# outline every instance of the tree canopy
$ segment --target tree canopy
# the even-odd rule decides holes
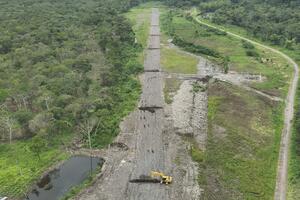
[[[138,97],[139,89],[138,81],[133,77],[143,68],[136,60],[136,55],[141,49],[139,45],[135,43],[135,36],[128,21],[121,14],[140,2],[136,0],[126,0],[122,1],[114,0],[56,0],[52,1],[44,0],[14,0],[10,1],[2,1],[0,7],[0,103],[15,121],[13,132],[13,137],[22,137],[26,136],[59,134],[65,132],[78,132],[76,127],[84,120],[91,117],[96,117],[101,122],[98,130],[93,136],[96,142],[92,145],[97,146],[107,143],[106,139],[117,134],[119,121],[134,105]],[[3,128],[3,133],[0,137],[7,140],[10,134]]]
[[[178,7],[198,6],[200,8],[202,17],[210,18],[213,22],[220,24],[226,23],[243,27],[249,32],[260,39],[272,42],[274,44],[283,46],[292,50],[294,44],[300,44],[300,1],[296,0],[183,0],[164,0],[167,4]]]

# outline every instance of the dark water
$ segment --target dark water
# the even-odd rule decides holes
[[[30,198],[24,199],[26,200],[30,199],[31,200],[58,200],[64,196],[72,187],[78,185],[86,179],[90,174],[92,169],[93,172],[99,165],[100,167],[103,163],[103,159],[99,158],[83,156],[73,156],[68,160],[63,163],[59,168],[52,171],[41,179],[36,185],[32,191],[28,196]]]

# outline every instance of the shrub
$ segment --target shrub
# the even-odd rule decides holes
[[[174,44],[183,48],[187,51],[198,54],[202,54],[210,56],[217,58],[219,58],[221,57],[220,53],[214,50],[204,46],[198,45],[192,44],[194,43],[187,42],[175,35],[173,39],[173,42]]]
[[[248,49],[255,49],[255,46],[251,43],[245,40],[242,40],[242,42],[243,48]]]
[[[255,58],[259,57],[259,53],[257,51],[253,50],[247,50],[246,53],[246,55],[252,57],[257,57]]]

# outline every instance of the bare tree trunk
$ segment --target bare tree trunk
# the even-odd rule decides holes
[[[27,110],[27,104],[26,97],[24,96],[22,97],[23,103],[23,104],[26,110]]]
[[[51,101],[51,97],[50,96],[46,96],[44,99],[46,107],[46,108],[49,112],[50,107],[49,104],[50,99]]]
[[[45,102],[47,110],[49,111],[48,99],[45,99]]]
[[[10,145],[12,141],[12,128],[10,124],[9,127],[9,135]]]

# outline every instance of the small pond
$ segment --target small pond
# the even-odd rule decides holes
[[[71,188],[81,183],[90,175],[91,171],[94,171],[103,164],[104,160],[100,158],[83,156],[74,156],[67,160],[55,170],[51,171],[38,182],[34,187],[32,191],[25,200],[58,200],[64,196]]]

